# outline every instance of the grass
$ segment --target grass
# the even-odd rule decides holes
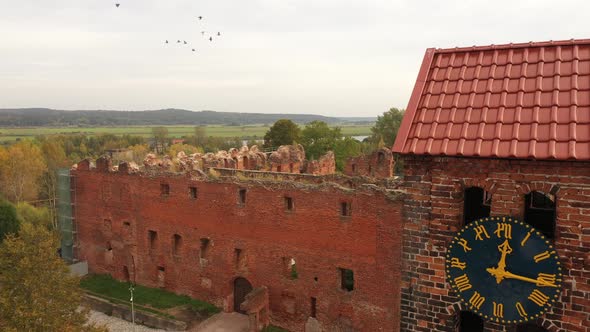
[[[220,309],[209,303],[191,298],[185,295],[179,295],[160,289],[136,285],[134,291],[134,303],[139,305],[152,307],[158,309],[168,309],[187,305],[194,311],[205,316],[209,316],[220,311]],[[81,280],[81,287],[86,290],[96,294],[101,295],[128,303],[130,297],[129,284],[125,282],[121,282],[114,279],[109,275],[89,275]]]
[[[151,126],[129,126],[127,127],[33,127],[11,128],[0,128],[0,141],[13,141],[19,138],[33,137],[40,135],[71,134],[85,134],[90,136],[109,133],[110,134],[120,135],[127,134],[146,137],[152,137]],[[269,127],[264,125],[224,126],[205,126],[205,132],[206,136],[227,137],[256,138],[262,139]],[[365,125],[346,125],[340,126],[344,135],[357,136],[365,136],[370,135],[370,130],[371,126]],[[194,126],[166,126],[169,132],[169,136],[177,138],[194,134]]]

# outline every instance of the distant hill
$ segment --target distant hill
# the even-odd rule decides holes
[[[21,109],[0,109],[0,127],[40,127],[44,126],[51,127],[78,126],[82,127],[93,126],[178,125],[237,125],[260,124],[271,124],[280,119],[288,119],[301,124],[316,120],[323,121],[330,124],[367,122],[371,119],[366,117],[352,118],[339,118],[308,114],[273,114],[202,111],[197,112],[179,109],[170,109],[143,111],[111,111],[95,110],[73,111],[56,110],[43,108],[25,108]]]

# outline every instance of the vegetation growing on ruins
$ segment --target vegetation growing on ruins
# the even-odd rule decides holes
[[[158,309],[168,309],[180,306],[188,306],[194,311],[206,317],[211,315],[220,311],[220,309],[209,303],[191,298],[185,295],[179,295],[160,289],[136,285],[134,289],[134,300],[136,304],[152,307]],[[129,289],[130,284],[125,282],[121,282],[114,279],[109,275],[90,275],[82,279],[81,284],[82,288],[95,294],[128,302],[130,294]]]

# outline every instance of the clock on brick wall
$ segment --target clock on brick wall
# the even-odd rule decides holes
[[[550,241],[541,233],[528,224],[509,217],[488,217],[470,223],[458,232],[448,248],[446,258],[446,272],[447,280],[466,308],[476,313],[486,320],[506,324],[526,322],[537,318],[546,312],[558,298],[561,291],[562,271],[557,253]]]

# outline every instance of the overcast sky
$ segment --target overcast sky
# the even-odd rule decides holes
[[[590,38],[590,1],[544,0],[519,1],[373,0],[6,0],[0,0],[0,108],[17,107],[47,107],[61,109],[99,109],[136,110],[169,108],[245,112],[286,113],[312,113],[333,116],[376,116],[391,107],[405,108],[426,48],[464,46],[580,38]],[[210,42],[200,34],[202,30],[221,35]],[[188,41],[189,46],[175,44],[178,39]]]

